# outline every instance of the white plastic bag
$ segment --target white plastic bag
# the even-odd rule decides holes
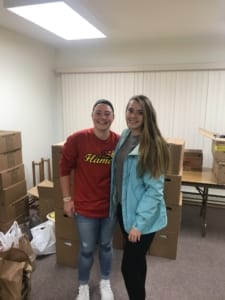
[[[47,221],[42,223],[32,228],[31,227],[31,231],[33,238],[31,241],[31,245],[35,254],[38,255],[46,255],[56,253],[56,248],[55,227],[55,223],[49,220]]]
[[[13,247],[18,248],[19,244],[19,240],[22,235],[23,235],[21,230],[17,222],[15,220],[14,222],[10,228],[5,234],[2,232],[0,232],[0,251],[6,251],[13,246]]]

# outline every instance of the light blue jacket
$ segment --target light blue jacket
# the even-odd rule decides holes
[[[167,215],[164,197],[164,175],[157,179],[151,177],[150,172],[141,177],[138,176],[137,171],[138,153],[139,145],[137,145],[129,154],[124,162],[123,168],[122,191],[121,200],[123,220],[126,232],[129,232],[132,227],[138,229],[142,234],[146,234],[158,231],[167,225]],[[129,134],[130,133],[130,129],[125,129],[122,134],[115,150],[115,154],[112,163],[111,185],[110,208],[110,215],[113,216],[116,212],[116,204],[114,184],[115,164],[115,156]]]

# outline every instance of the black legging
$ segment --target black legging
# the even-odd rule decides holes
[[[140,241],[135,243],[128,241],[128,234],[125,232],[122,217],[121,205],[118,205],[118,212],[117,210],[118,219],[125,241],[122,260],[121,269],[125,284],[130,300],[145,300],[145,285],[147,268],[146,263],[146,254],[153,240],[155,233],[153,233],[142,235]]]

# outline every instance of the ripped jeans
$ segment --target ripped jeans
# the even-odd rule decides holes
[[[93,218],[85,217],[77,213],[76,213],[74,217],[76,224],[79,236],[80,242],[80,251],[78,259],[78,277],[80,284],[84,284],[88,283],[90,275],[91,268],[93,264],[96,246],[98,246],[99,266],[100,264],[101,279],[109,279],[112,267],[112,253],[113,255],[112,242],[113,234],[116,222],[116,219],[108,218]]]

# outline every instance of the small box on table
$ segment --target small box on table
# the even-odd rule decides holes
[[[183,170],[188,171],[202,171],[203,159],[203,151],[200,149],[185,149],[184,152],[183,166]]]

